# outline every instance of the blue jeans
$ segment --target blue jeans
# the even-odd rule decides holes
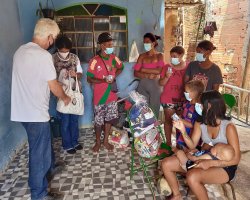
[[[51,151],[52,153],[51,144],[51,135],[49,122],[22,122],[23,125],[27,133],[29,146],[29,185],[31,192],[31,200],[39,200],[47,195],[47,190],[48,184],[46,176],[48,171],[51,166],[51,156],[52,158]]]
[[[77,115],[60,113],[61,123],[61,127],[62,143],[63,149],[66,150],[73,148],[78,145],[79,132],[78,121],[79,116]]]

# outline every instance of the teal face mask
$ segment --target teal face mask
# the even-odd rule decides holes
[[[113,53],[114,49],[112,46],[111,48],[107,48],[103,51],[107,54],[108,54],[108,55]]]
[[[144,43],[144,48],[146,52],[150,51],[152,48],[152,44],[150,43]]]
[[[204,54],[200,53],[196,53],[196,61],[200,62],[204,62],[206,59],[205,57],[204,59]]]
[[[202,111],[203,109],[201,104],[199,103],[195,103],[195,110],[201,117],[202,115]]]
[[[176,65],[180,64],[179,58],[171,58],[171,63],[174,65]]]

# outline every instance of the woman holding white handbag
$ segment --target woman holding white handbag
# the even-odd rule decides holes
[[[67,153],[72,154],[76,153],[76,150],[81,150],[83,149],[82,145],[78,143],[79,134],[78,121],[79,115],[82,115],[84,110],[83,105],[83,96],[81,93],[81,85],[79,80],[82,76],[82,70],[78,56],[69,52],[72,47],[72,42],[66,35],[61,35],[57,37],[55,42],[56,48],[59,50],[53,56],[54,64],[56,69],[58,80],[62,85],[65,92],[71,97],[72,101],[68,106],[64,106],[59,99],[57,105],[57,110],[59,113],[61,120],[61,126],[62,144],[63,148]]]

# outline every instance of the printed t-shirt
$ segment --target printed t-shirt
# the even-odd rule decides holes
[[[183,113],[182,115],[182,119],[184,119],[184,120],[193,124],[194,124],[199,115],[198,114],[195,110],[195,105],[190,103],[188,100],[184,105],[183,107],[184,107]],[[181,145],[182,146],[186,146],[185,142],[184,141],[183,137],[179,130],[176,130],[176,138],[177,144]],[[186,132],[190,137],[191,131],[192,129],[188,127],[184,127],[186,128]]]
[[[167,83],[164,85],[162,95],[161,93],[160,102],[163,104],[175,104],[183,101],[184,97],[184,78],[186,70],[186,66],[184,69],[178,70],[173,67],[172,68],[172,74],[169,78]],[[161,77],[164,77],[168,68],[168,67],[172,67],[168,64],[164,66],[161,75]]]
[[[211,90],[213,89],[213,85],[216,84],[222,84],[223,82],[222,74],[220,69],[217,65],[213,64],[212,65],[209,69],[205,69],[201,68],[199,62],[197,61],[193,61],[192,63],[191,61],[187,68],[186,72],[186,76],[190,77],[189,78],[189,80],[201,80],[205,86],[206,90],[206,91]]]
[[[89,63],[89,67],[86,75],[93,78],[104,79],[106,76],[111,75],[115,76],[117,69],[123,69],[124,67],[123,63],[120,60],[120,59],[113,54],[111,54],[107,57],[101,57],[98,55],[91,59]],[[98,105],[107,104],[113,101],[117,101],[117,95],[113,92],[111,90],[111,86],[112,85],[105,82],[103,83],[93,84],[93,91],[94,89],[93,95],[94,101],[94,105]]]

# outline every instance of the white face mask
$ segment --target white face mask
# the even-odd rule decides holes
[[[60,56],[64,59],[66,59],[68,57],[69,53],[70,52],[58,52]]]
[[[184,92],[185,98],[189,101],[193,100],[192,99],[191,97],[190,99],[190,94],[188,92]]]
[[[203,109],[201,104],[199,103],[195,103],[195,109],[197,113],[201,116],[202,116],[202,111]]]

